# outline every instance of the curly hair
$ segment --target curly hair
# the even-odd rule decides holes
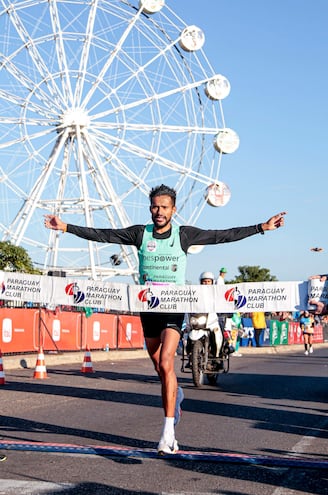
[[[157,186],[151,189],[149,196],[149,197],[151,204],[154,197],[166,195],[170,197],[174,206],[175,206],[176,202],[176,191],[172,188],[163,184],[159,185],[161,186]]]

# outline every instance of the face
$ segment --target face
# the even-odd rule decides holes
[[[202,279],[200,283],[202,284],[200,285],[213,285],[213,280],[209,278],[204,278],[206,279]]]
[[[173,215],[176,211],[176,208],[173,204],[171,197],[166,195],[158,196],[153,198],[150,208],[151,216],[156,229],[159,232],[164,232],[168,230],[171,226],[171,220]]]

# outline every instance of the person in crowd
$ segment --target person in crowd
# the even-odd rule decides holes
[[[266,324],[265,313],[263,312],[252,312],[251,315],[253,328],[254,330],[254,336],[256,347],[261,347],[260,339],[261,337],[262,332],[264,332],[266,328]]]
[[[44,222],[46,228],[66,232],[91,241],[135,246],[138,251],[140,284],[160,283],[165,284],[185,284],[185,278],[187,255],[188,248],[192,245],[209,245],[237,241],[256,234],[262,234],[266,231],[276,230],[284,225],[285,212],[278,213],[265,222],[246,227],[239,227],[222,230],[206,230],[191,226],[180,226],[173,223],[173,217],[177,210],[176,205],[176,191],[163,184],[152,189],[149,195],[152,224],[142,225],[136,225],[119,229],[85,227],[67,224],[55,215],[45,215]],[[181,335],[181,329],[184,318],[184,313],[155,313],[146,311],[140,315],[148,353],[160,378],[162,390],[162,400],[164,412],[164,424],[160,440],[157,449],[159,454],[172,453],[178,451],[178,444],[175,437],[175,425],[179,422],[181,409],[180,405],[183,399],[183,390],[178,386],[174,366],[174,359]]]
[[[309,313],[311,312],[307,311],[304,311],[300,318],[300,326],[303,333],[304,345],[305,351],[305,355],[308,355],[309,353],[313,353],[313,344],[314,322],[314,316]]]
[[[235,351],[232,355],[232,356],[237,357],[242,357],[242,354],[239,349],[240,349],[240,345],[242,336],[244,332],[243,327],[241,314],[237,311],[235,312],[234,312],[231,318],[232,330],[232,331],[236,332],[235,344],[233,341],[233,343],[235,347]]]
[[[225,276],[227,272],[227,269],[224,267],[223,266],[220,270],[219,275],[217,279],[217,285],[224,285],[225,283]]]

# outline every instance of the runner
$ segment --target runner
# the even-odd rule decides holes
[[[272,217],[266,222],[247,227],[240,227],[223,230],[205,230],[190,226],[178,226],[172,223],[172,218],[176,212],[176,194],[175,190],[163,184],[152,189],[149,196],[150,202],[150,211],[153,224],[141,225],[135,225],[120,229],[101,229],[77,226],[65,223],[55,215],[45,215],[44,223],[47,228],[67,232],[91,241],[129,245],[135,246],[138,250],[140,284],[185,284],[185,278],[187,255],[188,248],[192,245],[209,245],[237,241],[255,234],[263,234],[268,230],[274,230],[284,225],[284,216],[287,212],[282,212]],[[181,414],[181,403],[183,399],[183,390],[177,386],[177,379],[174,368],[174,358],[181,335],[181,331],[184,315],[179,313],[141,313],[141,318],[147,351],[160,378],[162,390],[162,400],[165,418],[161,437],[158,446],[159,454],[174,453],[178,450],[178,444],[175,437],[175,425],[179,422]]]

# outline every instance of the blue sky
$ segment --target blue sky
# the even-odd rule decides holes
[[[271,215],[284,210],[288,212],[284,229],[234,243],[205,248],[202,253],[189,258],[187,278],[196,284],[200,271],[211,270],[216,274],[221,266],[226,266],[228,280],[238,274],[238,265],[258,265],[266,268],[281,281],[306,280],[310,274],[328,272],[327,252],[326,203],[328,178],[327,159],[328,76],[327,61],[328,41],[327,36],[328,2],[324,0],[309,2],[302,0],[280,0],[276,1],[244,0],[167,0],[167,4],[188,24],[195,24],[203,29],[206,39],[203,49],[216,72],[225,75],[231,83],[231,93],[223,102],[226,125],[234,129],[240,137],[240,146],[236,153],[223,157],[220,179],[230,187],[232,194],[230,202],[223,208],[208,208],[197,224],[205,228],[227,228],[266,221]],[[324,247],[324,252],[314,253],[309,250],[314,246]]]

